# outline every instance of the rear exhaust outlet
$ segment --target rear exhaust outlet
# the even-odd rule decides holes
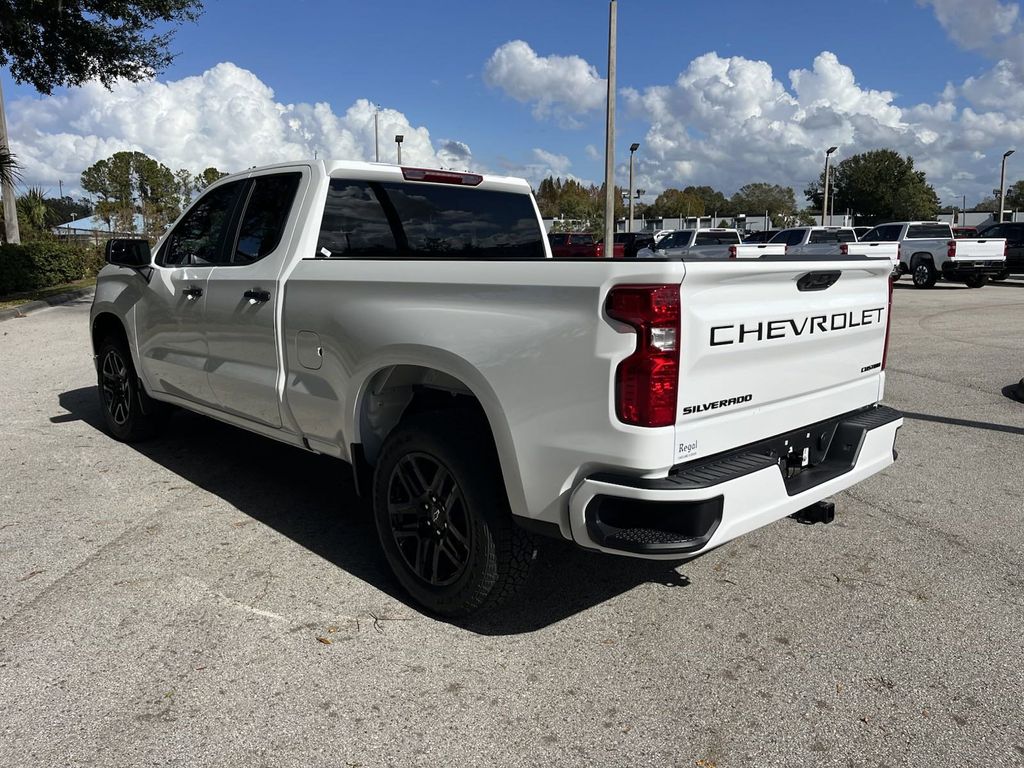
[[[820,501],[791,515],[791,518],[802,524],[809,525],[817,523],[828,524],[834,521],[835,515],[835,503],[831,501]]]

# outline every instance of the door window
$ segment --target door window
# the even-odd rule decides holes
[[[225,244],[225,236],[240,192],[245,182],[240,180],[216,187],[198,200],[179,223],[161,248],[156,263],[163,266],[203,266],[220,263]]]
[[[263,258],[276,249],[280,241],[301,180],[301,173],[294,172],[256,177],[245,208],[230,263],[236,265],[250,264]]]

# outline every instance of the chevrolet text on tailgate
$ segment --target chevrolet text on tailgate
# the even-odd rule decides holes
[[[678,559],[697,555],[779,518],[802,512],[892,464],[900,414],[882,405],[891,297],[888,260],[848,257],[581,259],[553,259],[529,184],[518,179],[370,164],[313,162],[264,167],[224,178],[206,190],[152,249],[142,240],[112,240],[91,311],[91,334],[106,425],[115,438],[132,442],[154,433],[173,404],[352,465],[359,494],[369,497],[384,556],[407,593],[430,611],[453,616],[496,605],[511,596],[530,571],[536,534],[568,539],[587,549],[646,558]]]

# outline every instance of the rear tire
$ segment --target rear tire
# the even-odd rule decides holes
[[[991,277],[992,281],[1003,281],[1009,278],[1010,274],[1008,270],[1004,270]]]
[[[373,500],[375,522],[384,554],[398,581],[414,600],[433,613],[455,617],[494,607],[510,599],[527,579],[536,553],[532,538],[513,522],[497,458],[489,436],[468,413],[446,411],[420,415],[398,426],[386,440],[375,470]]]
[[[988,283],[988,276],[984,275],[969,275],[964,282],[970,288],[979,288]]]
[[[108,432],[120,442],[134,442],[152,438],[157,434],[165,419],[168,407],[151,399],[145,392],[134,368],[130,352],[124,340],[115,336],[104,338],[99,347],[98,362],[98,393]]]
[[[916,288],[929,288],[933,287],[939,276],[931,262],[923,259],[917,261],[912,270],[912,277],[913,283]]]

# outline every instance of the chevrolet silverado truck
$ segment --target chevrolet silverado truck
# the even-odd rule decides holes
[[[953,282],[962,282],[972,288],[983,287],[990,277],[1004,272],[1006,257],[1006,240],[1001,238],[967,238],[955,239],[950,224],[937,222],[894,222],[876,226],[861,239],[864,243],[895,242],[898,246],[899,274],[911,274],[915,288],[931,288],[940,277]]]
[[[852,228],[836,227],[822,227],[808,226],[806,227],[797,227],[781,230],[768,241],[772,244],[784,244],[786,255],[795,256],[837,256],[842,255],[842,245],[858,241]]]
[[[640,249],[637,253],[637,258],[685,258],[689,259],[710,258],[753,259],[771,256],[785,255],[785,246],[760,243],[742,243],[738,230],[723,228],[709,228],[705,229],[683,230],[674,231],[650,247]]]
[[[89,317],[100,401],[108,430],[117,440],[134,441],[153,435],[174,405],[350,465],[359,494],[368,499],[384,557],[403,588],[429,612],[462,615],[506,601],[527,576],[540,534],[568,540],[588,550],[645,558],[677,560],[693,557],[783,517],[824,507],[825,499],[891,465],[901,414],[882,405],[892,293],[887,264],[872,259],[553,259],[530,187],[524,180],[376,164],[315,161],[258,168],[223,178],[206,189],[152,249],[144,240],[111,240]]]

